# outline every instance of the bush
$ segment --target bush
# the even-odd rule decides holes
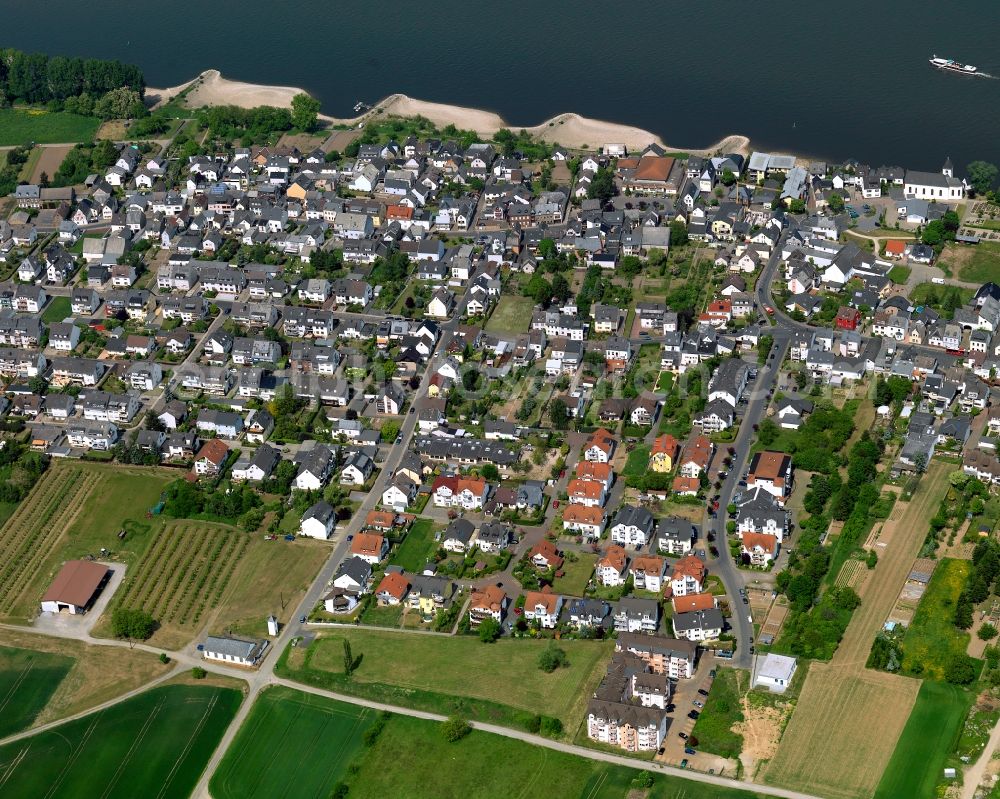
[[[646,770],[641,770],[638,774],[632,781],[633,786],[640,789],[648,789],[652,787],[654,783],[654,780],[652,774]]]
[[[166,653],[161,653],[159,656],[159,661],[164,664],[168,663],[169,662],[169,658]]]
[[[205,679],[207,673],[205,669],[197,666],[192,668],[191,673],[192,677],[197,680]]]
[[[478,634],[481,641],[485,643],[493,643],[501,636],[501,626],[494,618],[490,617],[480,622],[478,630]]]
[[[986,621],[980,628],[977,633],[977,636],[982,640],[987,641],[995,638],[998,634],[998,629],[992,624]]]
[[[446,741],[451,742],[456,742],[467,736],[471,732],[472,728],[467,720],[458,716],[452,716],[442,723],[442,733]]]
[[[548,646],[539,654],[538,661],[538,667],[546,673],[550,673],[563,666],[568,665],[568,659],[565,651],[559,647],[554,642],[550,642]]]

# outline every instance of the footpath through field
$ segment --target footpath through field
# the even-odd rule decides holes
[[[911,501],[895,506],[902,510],[897,519],[884,522],[881,538],[887,544],[873,573],[861,592],[862,604],[858,607],[830,664],[813,663],[802,692],[774,759],[770,763],[764,778],[769,782],[840,799],[854,799],[873,795],[914,704],[919,688],[919,680],[865,669],[865,664],[873,641],[891,611],[925,539],[929,522],[948,487],[949,464],[932,462]]]

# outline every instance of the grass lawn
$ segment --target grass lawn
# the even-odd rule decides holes
[[[0,739],[29,727],[48,703],[61,682],[74,666],[73,658],[49,653],[0,646]]]
[[[625,466],[622,471],[623,476],[627,479],[636,480],[643,477],[649,469],[650,453],[651,447],[643,444],[635,447],[628,455]]]
[[[553,590],[558,593],[571,596],[581,597],[594,571],[597,555],[588,553],[579,553],[576,561],[565,560],[562,568],[563,576],[555,579]]]
[[[27,797],[57,796],[63,799],[82,797],[183,797],[189,794],[242,700],[240,690],[204,686],[176,685],[155,688],[110,708],[0,748],[0,774],[4,775],[4,795]]]
[[[364,749],[359,759],[357,772],[346,779],[350,799],[384,799],[387,795],[411,799],[525,799],[542,796],[548,799],[625,799],[642,764],[633,769],[599,762],[475,730],[456,743],[448,743],[441,734],[438,723],[404,716],[393,716],[372,747]],[[654,786],[635,795],[650,799],[752,799],[756,794],[660,775],[654,775]],[[287,791],[282,795],[294,799],[308,794]]]
[[[901,285],[906,283],[912,271],[910,267],[900,265],[896,265],[889,270],[888,276],[892,282]]]
[[[374,602],[365,609],[360,618],[361,623],[379,627],[399,627],[404,608],[402,604],[385,606],[380,606]]]
[[[971,288],[964,288],[945,285],[937,285],[930,282],[924,282],[915,286],[908,297],[916,305],[927,305],[938,306],[941,298],[948,292],[956,290],[960,293],[962,305],[968,303],[976,291]],[[1000,276],[1000,256],[992,272],[994,277]],[[928,297],[933,296],[937,297],[938,302],[928,303]]]
[[[99,119],[63,112],[49,112],[41,109],[11,108],[0,110],[0,147],[33,143],[70,143],[83,142],[92,140],[100,124]]]
[[[51,300],[41,315],[42,321],[49,324],[61,322],[66,318],[72,315],[72,306],[70,297],[66,296],[55,296]]]
[[[973,694],[957,686],[925,680],[921,685],[918,697],[876,791],[874,799],[895,799],[900,796],[909,799],[930,799],[936,795],[935,789],[943,774],[943,769],[948,755],[954,748],[962,729],[963,722],[974,698]]]
[[[509,295],[503,295],[500,300],[485,327],[488,332],[515,333],[527,333],[534,308],[534,301],[528,297]]]
[[[286,666],[278,665],[282,675],[321,687],[444,714],[459,712],[471,717],[518,727],[521,720],[512,709],[561,718],[566,729],[579,723],[583,707],[604,669],[611,647],[607,642],[563,640],[558,645],[567,652],[569,665],[548,675],[537,667],[538,654],[550,643],[546,640],[501,640],[488,646],[474,636],[437,637],[377,630],[353,629],[322,634],[306,650],[289,649]],[[343,639],[349,640],[355,657],[361,656],[362,662],[349,680],[343,676]]]
[[[692,733],[698,740],[698,748],[724,757],[735,758],[742,751],[743,737],[732,731],[733,725],[744,719],[740,704],[739,674],[731,668],[719,668],[700,716],[697,720]]]
[[[252,797],[327,797],[350,763],[362,748],[362,735],[378,715],[375,711],[278,686],[264,689],[257,699],[250,713],[211,779],[210,788],[215,799],[240,799]]]
[[[971,565],[969,561],[945,558],[940,561],[922,598],[902,641],[903,656],[902,673],[932,679],[943,680],[946,667],[953,654],[965,653],[970,635],[953,624],[956,602],[964,586]]]
[[[438,548],[438,544],[434,539],[435,524],[432,520],[424,518],[418,518],[411,526],[405,538],[390,558],[390,563],[399,566],[408,571],[420,573]]]
[[[963,281],[978,283],[996,280],[1000,274],[1000,243],[982,241],[978,244],[973,246],[973,251],[971,257],[963,262],[956,277]],[[958,247],[961,245],[949,245],[949,247]]]
[[[330,554],[330,548],[321,542],[299,537],[293,542],[264,540],[261,535],[252,536],[241,561],[220,599],[217,613],[206,617],[206,627],[214,633],[230,629],[236,634],[260,637],[266,636],[266,616],[273,613],[282,624],[290,623],[294,612],[302,598]]]
[[[674,382],[675,376],[672,372],[662,372],[658,379],[654,390],[659,393],[669,393],[671,390]]]

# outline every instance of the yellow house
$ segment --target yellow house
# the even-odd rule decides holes
[[[651,449],[650,456],[650,469],[655,472],[664,473],[672,471],[676,455],[678,448],[678,444],[675,438],[669,434],[665,434],[656,438]]]

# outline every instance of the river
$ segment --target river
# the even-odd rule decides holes
[[[565,110],[653,130],[674,147],[702,147],[732,132],[751,136],[753,148],[934,170],[950,155],[959,173],[974,158],[1000,162],[1000,80],[947,74],[933,70],[926,61],[934,53],[977,65],[984,72],[1000,75],[1000,9],[994,0],[888,2],[853,0],[831,3],[778,1],[693,3],[641,0],[621,4],[583,0],[493,6],[455,1],[360,0],[276,2],[219,0],[205,4],[112,0],[90,3],[50,0],[46,3],[5,2],[1,45],[68,55],[114,57],[141,65],[151,86],[175,85],[211,67],[236,80],[303,87],[322,100],[324,113],[349,117],[357,100],[374,102],[391,93],[497,111],[514,126],[529,126]]]

